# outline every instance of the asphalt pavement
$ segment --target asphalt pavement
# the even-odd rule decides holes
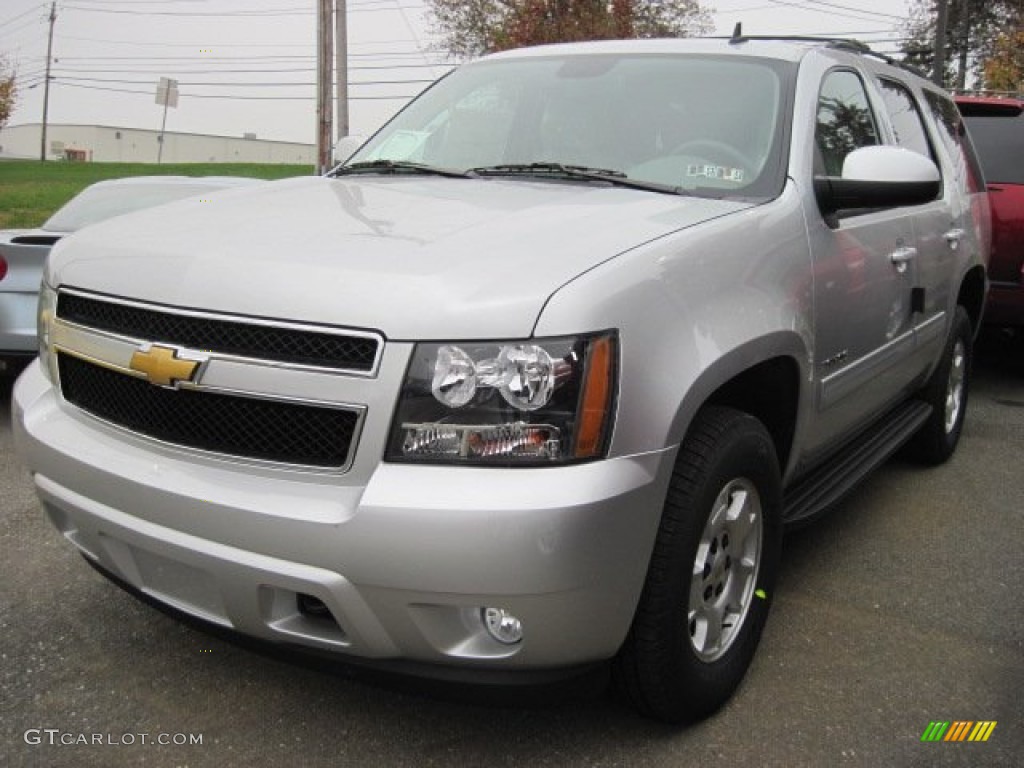
[[[177,622],[120,591],[92,570],[43,518],[26,471],[11,449],[8,382],[0,388],[0,766],[480,766],[934,766],[1018,766],[1024,764],[1024,555],[1024,350],[991,337],[977,364],[965,430],[958,454],[945,466],[926,470],[895,458],[866,482],[830,516],[787,537],[774,607],[757,656],[739,692],[720,714],[696,726],[670,727],[644,720],[607,695],[548,698],[497,707],[485,700],[458,702],[256,653]],[[933,721],[996,722],[986,742],[922,742],[922,735]]]

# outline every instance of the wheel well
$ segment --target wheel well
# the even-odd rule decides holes
[[[961,285],[957,300],[958,304],[964,306],[970,319],[973,330],[976,334],[980,327],[985,295],[985,276],[984,269],[979,266],[969,271],[965,276]]]
[[[799,370],[795,361],[787,357],[779,357],[761,363],[743,372],[721,386],[710,397],[706,403],[736,408],[750,414],[761,421],[772,437],[781,469],[786,467],[793,440],[799,397]]]

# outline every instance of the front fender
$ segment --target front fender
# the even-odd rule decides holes
[[[616,456],[654,451],[680,443],[696,411],[722,384],[756,364],[782,356],[796,360],[801,381],[808,381],[812,342],[812,276],[810,255],[797,191],[790,184],[779,199],[699,224],[623,254],[576,278],[556,292],[546,304],[534,331],[539,336],[556,336],[610,328],[619,329],[621,366],[616,420],[609,454]]]

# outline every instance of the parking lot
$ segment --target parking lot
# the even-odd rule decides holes
[[[0,385],[0,557],[3,578],[0,587],[0,766],[248,766],[252,765],[421,766],[678,766],[714,763],[744,766],[1018,766],[1024,753],[1024,640],[1020,592],[1024,589],[1024,361],[1020,352],[989,338],[978,364],[965,432],[958,453],[947,466],[925,470],[894,459],[827,518],[788,536],[774,610],[755,661],[739,693],[719,715],[699,725],[674,729],[644,720],[606,696],[578,696],[505,707],[444,699],[254,653],[175,622],[117,589],[91,570],[40,514],[27,473],[11,449],[10,382]],[[921,743],[922,732],[936,721],[997,721],[985,743]]]

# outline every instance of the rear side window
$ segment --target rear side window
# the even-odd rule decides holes
[[[946,148],[953,166],[954,176],[958,185],[969,192],[979,192],[985,188],[983,175],[959,112],[952,100],[932,91],[925,91],[925,99],[939,129],[939,138]]]
[[[862,81],[853,71],[840,70],[829,73],[823,82],[819,96],[815,137],[816,141],[818,171],[822,171],[829,176],[840,176],[846,156],[855,149],[878,144],[878,132]]]
[[[1024,184],[1024,116],[985,116],[964,118],[966,122],[975,147],[980,158],[986,180],[990,182],[1014,184]]]
[[[930,159],[935,160],[918,106],[908,88],[902,84],[888,79],[881,79],[879,82],[886,109],[895,132],[898,145],[916,152]]]

